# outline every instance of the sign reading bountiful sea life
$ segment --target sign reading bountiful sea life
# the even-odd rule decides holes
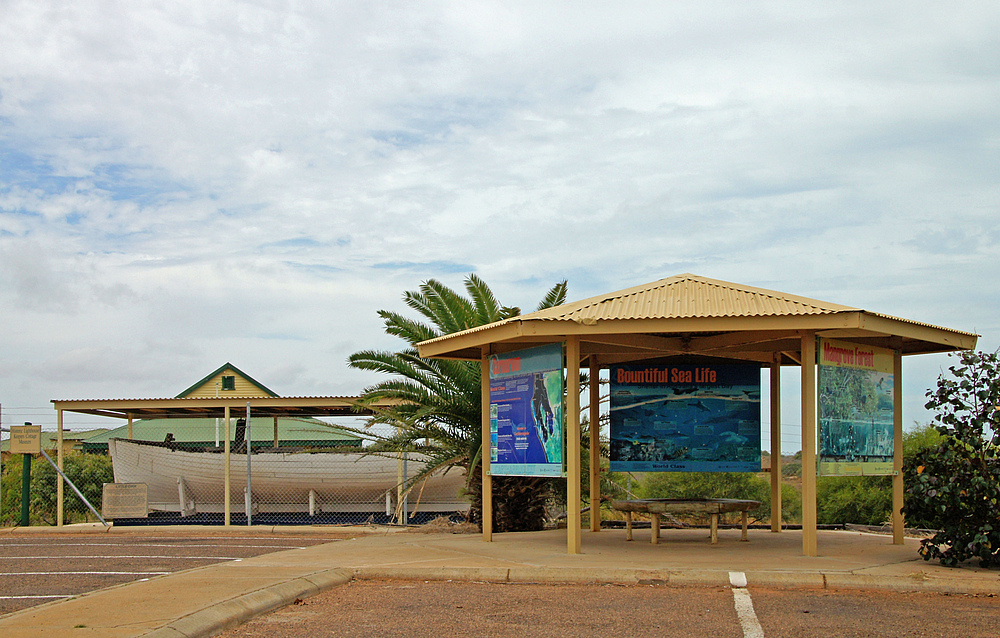
[[[563,344],[554,344],[490,357],[490,386],[491,474],[495,475],[559,477],[563,475],[563,446],[564,442],[563,405],[564,384],[563,379]]]
[[[893,366],[894,354],[892,350],[821,338],[819,346],[818,394],[819,398],[820,446],[818,473],[826,476],[888,475],[893,473],[894,424],[894,381]]]
[[[611,367],[610,425],[611,445],[611,471],[676,471],[681,472],[760,471],[760,367],[756,365],[723,364],[659,366],[625,365]]]

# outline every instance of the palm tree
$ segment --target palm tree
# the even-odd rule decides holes
[[[400,402],[398,406],[377,411],[368,424],[385,424],[393,427],[394,434],[382,437],[368,451],[372,453],[418,452],[430,458],[425,469],[409,483],[414,487],[425,475],[454,468],[464,469],[468,477],[467,492],[472,502],[470,520],[482,525],[481,460],[482,451],[481,424],[480,363],[475,362],[420,358],[415,346],[419,342],[520,315],[520,308],[501,305],[485,282],[473,273],[465,279],[466,298],[433,278],[420,285],[419,291],[404,292],[404,302],[424,319],[414,320],[390,311],[381,310],[377,313],[384,320],[386,332],[404,340],[409,346],[397,352],[366,350],[355,353],[347,359],[351,367],[387,374],[393,377],[364,389],[361,396],[362,405],[392,398]],[[494,530],[500,532],[542,529],[545,503],[551,492],[551,479],[531,477],[494,477]],[[538,306],[539,310],[565,303],[567,284],[565,280],[552,287]]]

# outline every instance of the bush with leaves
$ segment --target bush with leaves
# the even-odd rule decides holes
[[[904,513],[910,523],[939,530],[934,536],[921,542],[920,554],[926,561],[935,558],[945,565],[952,566],[977,557],[981,566],[1000,566],[1000,415],[996,408],[1000,405],[1000,367],[997,353],[970,352],[958,354],[959,364],[948,368],[948,374],[939,377],[936,389],[928,390],[926,407],[937,412],[934,418],[935,429],[944,437],[939,446],[922,451],[903,468],[906,491]]]
[[[817,478],[817,521],[822,524],[838,524],[851,523],[865,525],[879,525],[885,523],[890,517],[892,502],[892,480],[890,476],[825,476]]]
[[[4,461],[0,478],[0,527],[19,525],[20,517],[21,477],[22,469],[20,455],[11,455],[10,459]]]
[[[863,476],[859,477],[819,477],[817,483],[817,515],[819,523],[828,524],[852,523],[866,525],[880,525],[891,519],[892,497],[892,478],[888,476]],[[904,465],[911,464],[921,450],[937,447],[943,438],[931,425],[923,425],[904,433],[902,442]],[[912,527],[914,521],[907,521]]]
[[[65,455],[63,470],[66,475],[94,507],[97,511],[101,510],[104,483],[114,483],[112,463],[110,456],[99,454],[84,454],[75,453]],[[42,522],[54,525],[56,521],[56,500],[58,475],[53,467],[46,461],[32,467],[31,506],[32,515]],[[64,488],[64,517],[66,523],[89,519],[89,509],[67,484]]]
[[[65,455],[63,470],[97,510],[101,509],[103,484],[114,482],[111,458],[107,455],[74,453]],[[33,461],[31,474],[29,525],[56,525],[57,473],[45,460],[38,456]],[[16,462],[4,463],[2,481],[2,508],[0,512],[0,526],[20,525],[21,491],[21,475],[22,471],[20,455],[15,455]],[[78,520],[89,520],[89,510],[68,485],[64,487],[64,520],[68,523]]]

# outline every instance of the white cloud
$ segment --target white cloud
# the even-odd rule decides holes
[[[374,311],[401,308],[400,294],[432,276],[458,287],[465,271],[476,270],[509,302],[529,309],[553,282],[569,277],[571,299],[597,294],[686,271],[763,286],[983,333],[982,347],[997,348],[1000,130],[1000,12],[993,3],[935,4],[667,3],[392,3],[78,3],[62,6],[16,0],[6,3],[0,33],[0,299],[9,309],[0,343],[7,359],[25,364],[0,373],[3,405],[37,405],[55,396],[172,393],[229,360],[281,392],[350,394],[372,378],[345,368],[346,354],[365,347],[393,347]],[[933,367],[915,363],[914,385],[933,383]]]

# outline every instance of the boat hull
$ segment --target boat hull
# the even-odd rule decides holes
[[[251,512],[385,512],[390,515],[396,509],[398,487],[403,477],[398,459],[352,453],[324,452],[255,452],[250,457]],[[116,483],[143,483],[147,485],[148,506],[151,511],[179,512],[183,516],[201,512],[216,513],[224,511],[225,491],[225,455],[221,453],[178,450],[159,444],[122,439],[110,439],[109,446]],[[454,469],[416,484],[407,498],[409,513],[468,511],[469,503],[460,495],[466,483],[464,473]],[[230,453],[230,510],[236,512],[245,511],[247,481],[247,455]],[[412,477],[424,468],[424,463],[412,453],[407,462],[407,476]]]

